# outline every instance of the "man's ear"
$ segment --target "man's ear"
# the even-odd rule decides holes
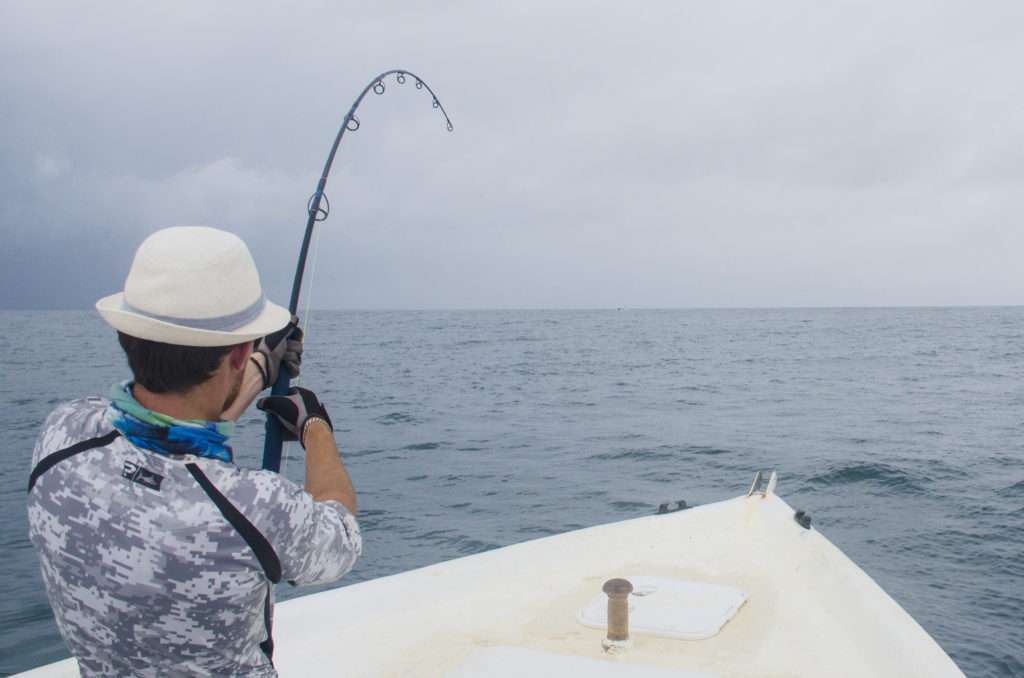
[[[252,342],[246,342],[231,347],[227,357],[229,364],[233,370],[245,369],[247,359],[252,352]]]

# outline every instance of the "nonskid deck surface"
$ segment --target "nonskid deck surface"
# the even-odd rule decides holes
[[[509,668],[508,675],[535,675],[547,664],[553,675],[567,671],[606,675],[663,674],[665,669],[705,676],[960,676],[964,675],[926,632],[864,573],[816,530],[800,527],[787,503],[770,492],[670,513],[589,528],[516,545],[281,603],[275,615],[276,664],[282,676],[484,676],[494,662]],[[632,647],[621,656],[609,656],[602,648],[603,630],[583,626],[576,617],[611,577],[650,576],[735,587],[747,595],[742,608],[711,639],[684,640],[633,633]],[[77,675],[73,662],[60,662],[30,673],[37,676]]]

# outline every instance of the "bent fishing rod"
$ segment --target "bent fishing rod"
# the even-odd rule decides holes
[[[330,211],[330,202],[325,193],[326,184],[340,144],[346,132],[356,132],[360,127],[360,122],[355,114],[365,97],[372,91],[377,95],[383,95],[386,90],[385,78],[394,75],[397,84],[403,85],[411,78],[417,91],[425,89],[431,96],[433,108],[438,109],[444,117],[448,131],[452,132],[454,127],[440,100],[423,79],[407,70],[393,69],[380,74],[369,82],[351,106],[342,123],[332,146],[315,191],[307,205],[307,220],[290,297],[289,309],[293,316],[297,313],[308,252],[315,224],[326,219]],[[276,472],[280,471],[283,438],[281,425],[274,417],[268,414],[266,422],[266,432],[262,468]],[[271,392],[275,395],[286,395],[290,387],[290,378],[286,370],[281,369]]]

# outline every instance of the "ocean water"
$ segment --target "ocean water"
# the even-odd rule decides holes
[[[330,408],[340,445],[359,494],[366,553],[343,585],[562,531],[649,514],[662,499],[707,503],[744,493],[757,469],[778,469],[780,495],[813,515],[814,524],[915,617],[971,677],[1024,676],[1024,308],[399,312],[315,312],[310,319],[303,384],[317,391]],[[47,411],[64,399],[102,392],[128,373],[112,332],[91,312],[0,312],[1,428],[7,445],[0,473],[0,542],[9,578],[0,597],[0,675],[67,656],[41,588],[37,562],[26,537],[25,488],[33,439]],[[251,412],[240,423],[235,445],[239,464],[258,466],[262,442],[262,419]],[[301,455],[285,466],[287,476],[301,481]],[[309,592],[283,588],[282,598]]]

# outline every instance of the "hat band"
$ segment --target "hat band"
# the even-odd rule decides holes
[[[221,316],[206,318],[184,318],[154,314],[133,306],[126,301],[122,301],[124,310],[151,319],[193,329],[227,332],[235,330],[255,320],[264,310],[266,303],[265,295],[261,295],[255,303],[238,312]]]

